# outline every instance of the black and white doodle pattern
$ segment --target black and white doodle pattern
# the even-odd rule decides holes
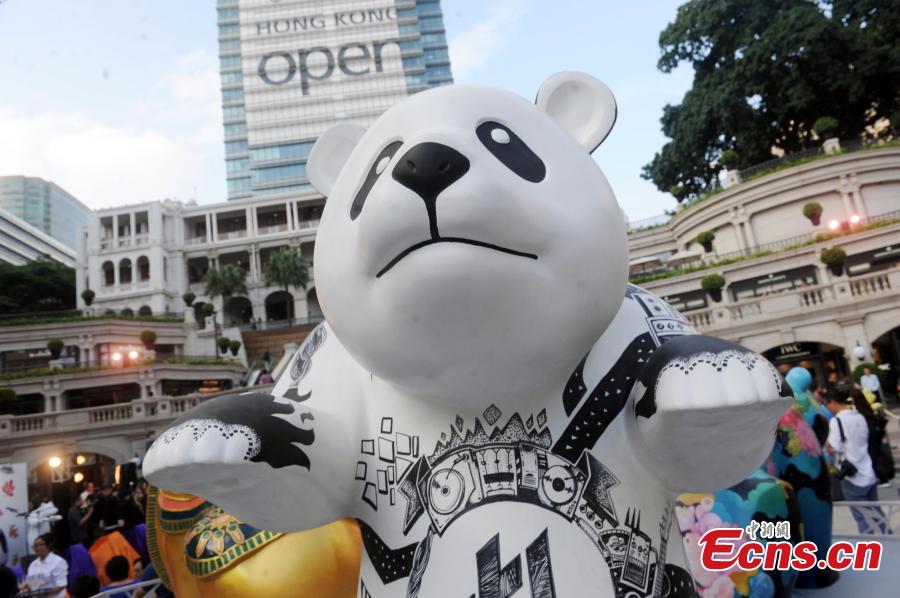
[[[392,505],[396,504],[396,496],[399,480],[419,456],[419,437],[403,433],[394,429],[393,417],[383,417],[379,426],[380,434],[374,438],[361,440],[360,450],[362,458],[357,462],[355,479],[362,483],[362,499],[377,512],[380,500]]]
[[[315,430],[299,427],[277,415],[292,415],[310,397],[310,393],[300,395],[295,390],[284,395],[291,403],[277,402],[272,394],[250,392],[229,394],[201,403],[174,422],[173,426],[162,435],[164,445],[170,442],[177,436],[189,429],[196,442],[210,429],[215,429],[227,439],[238,432],[249,436],[252,448],[245,453],[245,459],[254,462],[264,462],[275,468],[297,465],[310,470],[309,457],[297,445],[311,445],[315,438]],[[301,423],[314,419],[312,411],[304,410],[299,414]]]
[[[230,439],[236,435],[241,435],[248,439],[248,447],[243,458],[248,461],[259,453],[261,442],[258,435],[249,427],[241,424],[227,424],[217,419],[193,419],[167,429],[158,439],[163,444],[170,444],[184,432],[188,431],[195,442],[201,439],[208,431],[212,430],[226,440]]]
[[[313,354],[324,344],[327,334],[324,322],[322,322],[311,331],[304,341],[291,365],[290,375],[295,384],[303,379],[308,372],[311,366]]]
[[[478,594],[471,594],[472,598],[508,598],[522,588],[523,582],[521,555],[518,555],[503,567],[500,555],[499,534],[495,534],[476,554],[476,561],[478,580]],[[527,570],[529,577],[531,598],[555,598],[555,592],[551,561],[549,550],[548,531],[545,527],[543,532],[525,548]]]
[[[361,520],[358,520],[361,532],[363,545],[374,569],[383,583],[387,584],[408,577],[411,572],[418,543],[413,543],[399,549],[391,549],[368,524]]]

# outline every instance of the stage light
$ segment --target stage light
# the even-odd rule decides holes
[[[111,357],[114,362],[120,362],[122,358],[122,354],[119,352],[114,352]]]
[[[133,360],[137,359],[139,355],[137,351],[133,350],[131,350],[128,354],[129,359]]]
[[[77,455],[76,458],[76,464],[79,465],[83,465],[87,460],[85,456],[81,455]]]
[[[61,465],[62,461],[60,457],[56,456],[52,456],[49,460],[48,463],[51,468],[57,468]]]
[[[73,481],[76,483],[81,483],[84,479],[84,474],[80,472],[76,472],[73,477]]]
[[[857,214],[852,214],[850,218],[850,222],[853,224],[857,224],[859,223],[861,219],[859,215]]]
[[[828,229],[835,230],[839,227],[840,223],[836,220],[831,220],[828,225]]]

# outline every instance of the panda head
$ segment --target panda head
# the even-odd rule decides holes
[[[365,368],[390,383],[417,396],[465,406],[475,406],[545,394],[560,385],[614,317],[623,299],[627,276],[627,251],[624,218],[606,179],[590,155],[612,129],[616,114],[615,100],[606,85],[584,73],[564,72],[551,77],[540,87],[535,104],[499,88],[449,85],[408,97],[383,114],[368,130],[347,123],[335,126],[320,137],[309,158],[308,171],[313,185],[328,198],[318,231],[315,255],[316,291],[324,313],[341,342]]]

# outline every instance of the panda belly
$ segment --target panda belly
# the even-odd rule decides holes
[[[544,598],[574,598],[582,596],[613,597],[615,593],[608,566],[598,548],[578,526],[553,511],[527,504],[512,504],[500,502],[483,506],[462,516],[445,529],[442,536],[434,536],[428,561],[418,594],[420,598],[449,597]]]

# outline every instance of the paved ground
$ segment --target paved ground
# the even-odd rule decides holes
[[[829,588],[818,590],[795,590],[794,596],[806,598],[875,598],[900,596],[900,538],[882,541],[883,548],[882,565],[880,571],[843,571],[839,581]],[[849,510],[845,508],[836,508],[834,516],[834,533],[836,539],[841,539],[841,534],[856,533],[857,529]],[[900,419],[890,418],[888,432],[896,463],[900,467]],[[900,481],[896,477],[890,486],[878,489],[879,501],[900,501]],[[900,408],[894,408],[892,412],[900,417]],[[896,528],[900,528],[900,523],[895,517],[894,524]]]

